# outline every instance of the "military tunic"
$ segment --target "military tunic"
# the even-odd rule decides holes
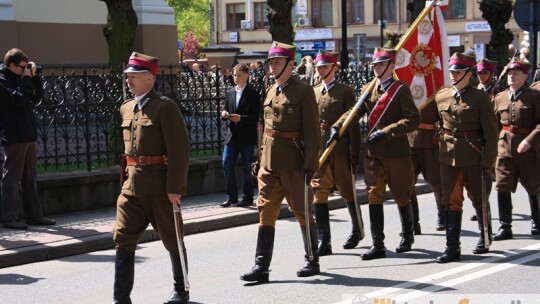
[[[540,92],[526,87],[522,87],[517,91],[515,98],[512,98],[510,90],[504,91],[497,95],[495,99],[496,114],[501,126],[499,136],[496,165],[496,190],[502,192],[515,192],[518,179],[529,194],[534,195],[539,194],[540,178],[540,165],[538,156],[540,152],[536,148],[540,142]],[[532,146],[527,152],[521,153],[517,153],[517,147],[524,139]]]
[[[167,193],[180,194],[185,195],[187,188],[187,176],[189,164],[190,150],[189,139],[182,115],[177,105],[170,99],[159,96],[152,90],[143,97],[143,108],[139,109],[137,102],[134,98],[121,105],[120,112],[122,119],[122,129],[125,148],[125,154],[129,157],[135,157],[144,162],[144,156],[166,156],[166,164],[140,165],[126,166],[127,178],[124,182],[117,203],[117,218],[114,230],[114,240],[118,249],[134,252],[139,239],[150,222],[159,235],[166,248],[170,252],[177,253],[178,249],[175,232],[172,205],[168,198]]]
[[[267,95],[263,103],[264,133],[262,143],[261,166],[258,175],[259,194],[257,204],[260,214],[260,224],[262,225],[274,227],[277,219],[282,201],[285,197],[291,209],[301,225],[304,225],[304,170],[309,170],[313,172],[318,168],[318,156],[320,148],[319,117],[313,88],[302,81],[290,77],[285,84],[280,85],[276,83],[268,89]],[[309,203],[313,202],[313,194],[310,188],[308,195]],[[314,223],[313,217],[309,215],[309,222]]]
[[[352,176],[350,160],[353,160],[358,163],[360,145],[360,134],[358,125],[358,121],[354,121],[347,131],[334,148],[325,165],[320,169],[314,177],[312,183],[315,193],[315,200],[318,202],[327,202],[330,191],[335,184],[345,202],[349,203],[354,201],[355,190]],[[328,91],[325,85],[322,83],[314,87],[314,89],[319,111],[321,139],[321,147],[325,147],[326,142],[329,140],[331,127],[345,112],[354,106],[355,102],[355,95],[352,87],[339,83],[335,79]],[[321,154],[325,151],[321,148]]]
[[[364,158],[365,180],[368,190],[368,200],[370,204],[383,204],[385,197],[386,185],[388,185],[396,203],[400,206],[406,206],[409,202],[414,185],[414,179],[407,134],[417,128],[419,124],[419,114],[408,85],[402,84],[382,116],[376,129],[383,129],[388,140],[373,145],[367,144]],[[371,94],[360,107],[356,115],[356,120],[371,112],[378,100],[385,91],[374,89]],[[334,126],[340,129],[349,114],[350,110],[338,120]],[[367,84],[363,89],[361,95],[371,85]]]
[[[447,206],[446,210],[462,211],[463,201],[463,186],[468,191],[468,195],[476,209],[481,208],[482,200],[481,196],[482,192],[481,181],[482,168],[490,172],[495,161],[497,140],[497,124],[491,101],[488,94],[470,86],[468,86],[459,92],[455,92],[449,87],[438,92],[435,98],[441,122],[441,131],[439,139],[439,160],[441,164],[441,180],[443,191],[443,203]],[[486,192],[488,196],[491,188],[491,179],[486,184]]]

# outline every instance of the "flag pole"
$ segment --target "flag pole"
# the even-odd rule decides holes
[[[426,16],[427,16],[436,5],[436,1],[432,1],[430,5],[425,7],[406,32],[397,45],[394,49],[399,52],[403,46]],[[339,138],[341,138],[347,130],[350,124],[354,118],[361,105],[364,101],[368,95],[373,89],[375,85],[376,81],[371,81],[368,86],[364,93],[358,100],[354,107],[350,111],[349,115],[348,115],[339,131]],[[337,140],[333,140],[324,151],[319,160],[319,169],[324,163],[337,143]]]

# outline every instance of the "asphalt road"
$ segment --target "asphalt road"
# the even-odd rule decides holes
[[[367,228],[367,236],[355,250],[344,250],[340,247],[350,230],[347,209],[331,210],[332,235],[334,255],[321,258],[321,275],[309,278],[297,278],[296,271],[303,263],[303,250],[299,226],[293,218],[278,221],[274,251],[269,284],[246,284],[238,277],[253,266],[257,229],[256,224],[187,236],[185,240],[188,247],[189,271],[192,303],[373,303],[374,298],[392,299],[397,303],[512,303],[516,304],[537,303],[540,295],[540,238],[530,237],[529,207],[526,195],[521,187],[514,196],[514,240],[494,242],[488,255],[472,255],[478,236],[477,224],[468,220],[473,211],[469,201],[465,202],[462,236],[462,261],[446,264],[438,264],[433,261],[445,248],[444,232],[435,231],[435,207],[432,194],[419,195],[421,220],[423,234],[416,237],[413,251],[406,253],[394,253],[399,241],[400,223],[396,206],[391,200],[385,205],[387,258],[363,262],[359,256],[369,248],[372,241]],[[0,303],[55,303],[112,303],[112,287],[114,271],[114,251],[107,250],[50,261],[0,269]],[[132,295],[133,303],[162,303],[172,289],[172,277],[168,255],[159,241],[142,244],[137,252],[134,289]],[[494,230],[498,228],[495,194],[491,194]],[[369,225],[367,204],[362,209],[365,222]],[[458,302],[466,297],[471,302]]]

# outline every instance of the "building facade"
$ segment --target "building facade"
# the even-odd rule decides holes
[[[347,7],[347,44],[351,58],[358,57],[369,57],[374,48],[381,45],[381,36],[380,19],[387,29],[403,33],[407,31],[410,20],[410,13],[406,7],[408,1],[390,0],[345,0]],[[216,44],[229,44],[240,48],[242,52],[259,52],[268,50],[271,40],[268,21],[266,17],[267,3],[263,0],[214,0],[215,10],[214,20],[215,28],[214,35]],[[341,40],[341,0],[297,0],[292,12],[292,19],[296,27],[295,43],[298,49],[297,57],[315,53],[322,48],[340,52]],[[481,58],[486,57],[487,45],[491,37],[491,31],[489,25],[483,18],[477,1],[455,0],[450,0],[445,15],[450,51],[462,51],[472,48],[477,52],[477,56]],[[515,34],[513,43],[517,46],[523,37],[522,31],[517,25],[513,18],[506,26]],[[358,46],[363,37],[366,37],[362,47]],[[381,5],[383,14],[381,19]]]
[[[16,47],[25,51],[30,58],[40,64],[106,64],[108,60],[108,48],[106,40],[103,34],[103,29],[107,21],[107,7],[104,1],[91,0],[0,0],[0,54],[5,54],[7,50]],[[154,55],[160,58],[160,64],[178,63],[177,42],[177,34],[173,11],[163,0],[133,0],[133,6],[138,18],[138,26],[133,50]]]

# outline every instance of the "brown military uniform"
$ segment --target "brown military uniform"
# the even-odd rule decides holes
[[[352,181],[350,160],[353,159],[358,164],[360,141],[360,137],[358,125],[358,121],[354,121],[351,125],[348,130],[333,149],[331,155],[327,158],[328,165],[323,166],[314,177],[312,183],[315,193],[315,200],[318,202],[327,202],[330,191],[335,184],[345,202],[353,202],[355,193],[354,185]],[[315,94],[318,105],[320,122],[321,142],[321,147],[324,147],[329,138],[332,125],[348,110],[354,106],[355,102],[355,95],[353,89],[349,86],[336,82],[331,87],[327,92],[325,85],[322,83],[314,87]]]
[[[495,162],[497,135],[497,125],[489,95],[480,90],[468,86],[458,94],[449,88],[440,91],[435,98],[442,125],[439,141],[440,147],[439,160],[441,164],[441,179],[443,191],[443,201],[449,210],[461,212],[464,198],[462,192],[463,186],[467,189],[468,195],[476,209],[480,209],[482,204],[481,193],[481,169],[491,168]],[[488,181],[486,191],[488,196],[492,185]]]
[[[178,249],[175,232],[172,205],[168,198],[167,193],[186,194],[190,149],[189,139],[182,115],[176,104],[168,98],[160,97],[152,90],[143,97],[145,104],[141,110],[134,99],[125,102],[120,109],[122,119],[122,129],[126,156],[140,159],[141,165],[128,165],[126,169],[127,179],[123,184],[117,203],[117,216],[114,232],[114,239],[117,249],[121,249],[134,252],[139,239],[150,222],[159,235],[168,252],[178,253]],[[144,164],[146,156],[166,156],[166,164]]]
[[[364,160],[365,176],[365,181],[368,188],[368,200],[370,204],[382,204],[385,199],[386,183],[388,185],[396,203],[400,206],[408,205],[411,192],[414,186],[414,179],[407,134],[417,128],[419,124],[419,113],[408,87],[404,84],[397,92],[376,128],[384,130],[388,140],[374,145],[367,144]],[[371,96],[364,101],[357,113],[357,121],[365,114],[371,112],[377,101],[383,93],[375,89],[371,92]],[[340,128],[349,114],[349,110],[336,122],[335,127]],[[369,87],[369,83],[363,88],[361,95]]]
[[[496,165],[496,190],[502,192],[513,192],[516,190],[518,178],[523,186],[529,194],[535,195],[540,192],[540,164],[536,163],[540,160],[537,156],[540,152],[534,148],[540,143],[540,92],[523,86],[517,93],[517,97],[512,100],[510,90],[504,91],[497,95],[495,99],[496,114],[501,126],[499,136]],[[517,153],[517,147],[524,139],[533,147],[524,153]]]
[[[257,203],[260,213],[260,225],[274,227],[278,216],[282,200],[286,198],[290,207],[300,224],[304,225],[305,216],[304,211],[304,169],[315,171],[318,167],[318,156],[320,149],[319,117],[313,88],[301,81],[290,76],[286,85],[280,87],[277,83],[270,87],[263,105],[264,125],[265,123],[262,145],[261,169],[258,175],[259,194]],[[311,203],[314,195],[310,189],[308,199]],[[309,222],[314,223],[313,217],[309,215]]]

